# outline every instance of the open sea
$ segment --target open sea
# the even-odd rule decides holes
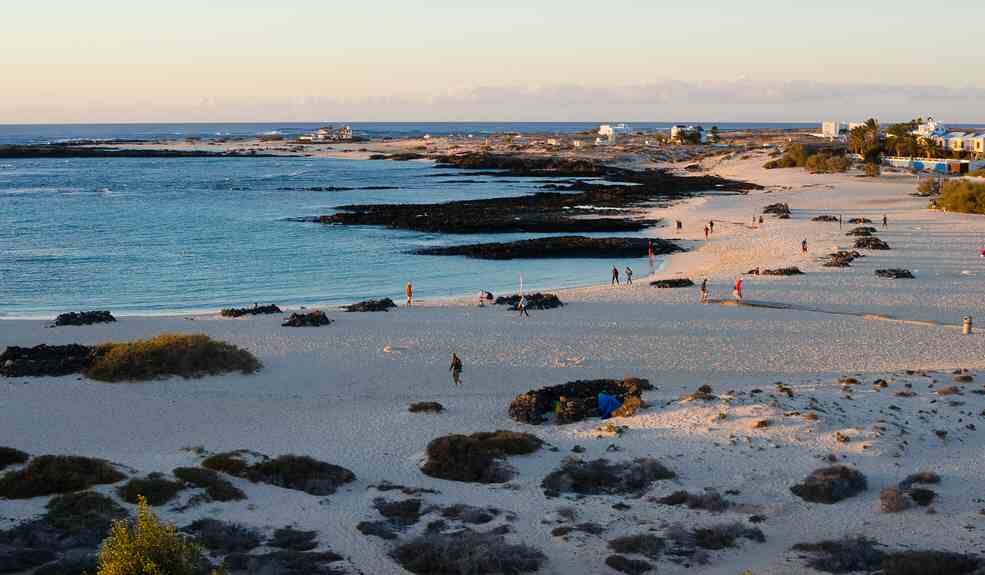
[[[348,227],[284,221],[289,217],[329,214],[336,205],[362,203],[420,203],[521,195],[537,192],[544,180],[475,176],[456,170],[439,170],[426,161],[401,162],[282,157],[278,158],[184,158],[0,159],[0,317],[50,317],[65,311],[107,309],[121,316],[210,311],[257,302],[291,306],[333,305],[386,296],[400,302],[405,282],[412,281],[418,298],[470,295],[482,289],[498,294],[518,291],[522,277],[526,291],[604,283],[613,264],[632,266],[640,277],[649,271],[646,259],[623,261],[582,259],[493,261],[407,254],[419,247],[523,239],[545,234],[435,234],[370,227]],[[83,139],[128,140],[184,137],[251,136],[276,129],[287,135],[314,130],[322,124],[132,124],[124,125],[0,125],[0,143],[50,142]],[[377,137],[422,134],[476,134],[496,132],[574,132],[594,128],[597,123],[491,124],[378,124],[351,124],[357,134]],[[298,190],[318,186],[359,187],[392,186],[397,189],[324,192]],[[722,128],[796,125],[719,123]],[[633,124],[634,128],[656,129],[670,124]]]

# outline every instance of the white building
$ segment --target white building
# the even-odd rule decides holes
[[[670,141],[673,143],[682,143],[686,142],[691,134],[696,133],[698,134],[698,141],[701,143],[705,143],[708,141],[708,137],[707,133],[702,126],[692,126],[676,125],[671,128],[670,137]]]
[[[832,139],[840,138],[843,123],[839,121],[824,121],[822,124],[822,136]]]

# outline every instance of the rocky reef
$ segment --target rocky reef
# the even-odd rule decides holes
[[[651,240],[644,238],[593,238],[582,236],[558,236],[508,242],[499,242],[425,248],[412,252],[419,255],[459,255],[472,258],[500,260],[550,258],[636,258],[646,256],[651,243],[655,254],[665,254],[683,251],[681,247],[666,240],[655,238]]]

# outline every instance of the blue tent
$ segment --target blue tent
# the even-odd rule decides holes
[[[614,396],[602,393],[598,393],[598,408],[602,419],[607,419],[611,417],[613,412],[617,410],[622,405],[622,401],[618,398]]]

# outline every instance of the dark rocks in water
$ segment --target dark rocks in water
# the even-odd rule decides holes
[[[274,154],[246,153],[241,153],[234,151],[219,152],[204,150],[155,149],[141,148],[121,148],[60,143],[54,144],[28,144],[0,145],[0,158],[5,159],[50,158],[94,158],[117,157],[146,158],[226,157],[275,157]],[[276,157],[285,157],[278,154]]]
[[[313,495],[331,495],[341,486],[355,480],[355,474],[343,467],[317,460],[308,456],[284,455],[272,459],[262,454],[241,450],[216,454],[208,457],[202,463],[203,467],[249,480],[255,483],[264,483],[288,489],[300,491]]]
[[[908,269],[891,268],[889,269],[879,269],[875,270],[875,275],[879,277],[890,279],[914,279],[913,275]]]
[[[268,544],[271,547],[296,551],[309,551],[317,547],[318,531],[310,531],[298,530],[291,527],[285,527],[276,530]]]
[[[430,232],[459,233],[560,233],[637,231],[656,225],[655,221],[621,217],[598,217],[600,208],[627,210],[657,201],[678,199],[709,190],[743,192],[760,186],[711,176],[680,176],[661,171],[635,171],[601,165],[593,161],[550,157],[479,154],[438,157],[443,164],[470,169],[480,168],[504,170],[503,176],[532,177],[571,177],[594,176],[625,183],[616,185],[584,182],[557,190],[516,197],[507,197],[428,204],[339,205],[337,213],[316,218],[298,218],[302,221],[318,221],[325,224],[358,225],[375,225]]]
[[[82,312],[74,312],[64,313],[57,316],[54,322],[54,326],[74,326],[89,325],[97,323],[107,323],[116,321],[115,317],[108,311],[84,311]]]
[[[211,518],[204,518],[196,521],[181,530],[194,536],[197,543],[214,552],[218,552],[223,554],[249,551],[259,546],[264,542],[258,531],[235,523],[226,522]]]
[[[61,376],[82,372],[91,365],[95,348],[77,344],[59,345],[51,346],[43,344],[30,348],[14,346],[7,347],[0,357],[0,375],[8,377],[22,377]]]
[[[840,464],[814,470],[802,483],[789,488],[793,494],[807,501],[828,504],[832,504],[860,493],[867,489],[867,482],[865,476],[860,472],[852,468]]]
[[[540,310],[551,309],[564,306],[563,302],[555,294],[543,294],[538,292],[532,294],[526,295],[527,305],[527,309],[534,310]],[[497,297],[494,305],[508,305],[510,309],[517,310],[522,296],[518,294]]]
[[[369,156],[370,160],[406,161],[422,159],[426,159],[427,156],[419,153],[411,152],[400,152],[402,153],[384,154],[373,154]]]
[[[346,306],[342,306],[342,309],[347,312],[385,312],[392,308],[396,308],[398,306],[389,298],[382,298],[384,299],[368,300]]]
[[[307,313],[292,313],[290,317],[281,325],[285,327],[317,327],[332,324],[333,320],[329,319],[323,311],[319,310],[315,310]]]
[[[262,305],[264,306],[257,305],[247,308],[227,308],[221,310],[220,315],[224,317],[231,317],[235,318],[247,315],[276,314],[282,313],[284,312],[275,304]]]
[[[304,552],[285,550],[279,550],[267,553],[259,554],[234,553],[226,556],[223,561],[223,570],[231,575],[241,574],[252,575],[338,575],[341,571],[331,564],[343,560],[342,556],[330,551],[322,552]]]
[[[861,237],[856,240],[854,244],[854,249],[888,250],[892,248],[887,243],[874,236],[868,237]]]
[[[847,220],[848,223],[853,224],[867,224],[872,223],[872,220],[862,217],[858,217]]]
[[[529,454],[540,449],[544,442],[532,434],[500,430],[495,432],[482,432],[465,435],[456,434],[439,437],[431,441],[426,448],[427,459],[421,469],[424,474],[437,478],[456,481],[484,483],[502,483],[513,477],[513,470],[503,461],[507,456]]]
[[[811,221],[820,222],[833,222],[837,223],[840,219],[838,217],[830,215],[820,215],[820,216],[813,217]]]
[[[766,206],[761,210],[763,214],[770,214],[774,215],[780,219],[788,219],[791,214],[791,209],[787,203],[774,203]]]
[[[869,237],[878,231],[876,228],[868,226],[863,226],[854,228],[845,234],[848,236]]]
[[[547,414],[556,413],[556,422],[560,424],[570,423],[598,415],[598,394],[603,393],[618,397],[623,400],[624,404],[632,398],[640,399],[643,391],[654,389],[647,379],[627,378],[623,380],[608,379],[575,381],[561,385],[546,387],[526,392],[515,397],[508,408],[509,416],[516,421],[532,424],[538,424],[544,421]]]
[[[552,258],[638,258],[647,256],[649,247],[653,246],[654,254],[664,254],[684,251],[679,246],[663,239],[629,238],[592,238],[581,236],[559,236],[500,243],[487,243],[426,248],[412,252],[419,255],[459,255],[473,258],[498,260]]]
[[[571,493],[583,495],[598,495],[602,494],[615,495],[625,494],[634,495],[640,494],[650,487],[655,481],[675,478],[676,474],[652,458],[639,458],[632,461],[612,463],[605,459],[600,459],[588,462],[572,458],[565,460],[559,468],[548,475],[542,482],[542,486],[547,496],[557,496],[563,493]]]
[[[8,466],[26,463],[29,458],[29,454],[18,449],[7,447],[0,447],[0,472]]]
[[[805,274],[798,267],[782,267],[784,268],[768,269],[757,269],[758,275],[777,276],[786,276],[801,275]]]
[[[659,288],[680,288],[693,287],[695,284],[690,278],[672,278],[670,279],[662,279],[649,282],[651,286]]]
[[[823,267],[850,267],[850,263],[856,258],[865,257],[857,251],[837,251],[839,252],[834,252],[822,258],[824,260]]]
[[[409,404],[408,411],[415,413],[425,412],[429,413],[441,413],[444,409],[443,405],[437,402],[417,402]]]

